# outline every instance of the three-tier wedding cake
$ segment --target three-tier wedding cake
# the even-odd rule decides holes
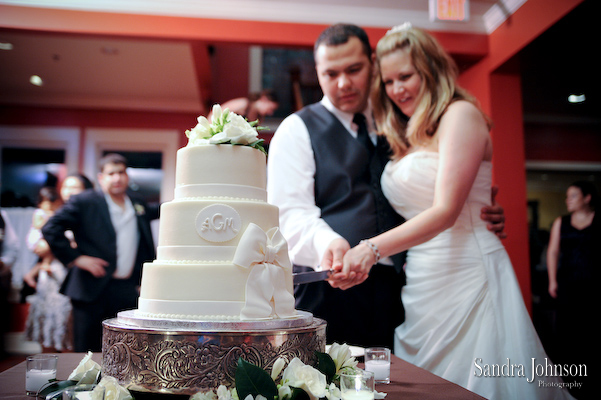
[[[295,357],[307,364],[316,363],[315,351],[325,351],[325,322],[306,312],[295,310],[292,271],[287,245],[279,229],[279,209],[267,203],[266,182],[266,156],[254,125],[238,115],[214,105],[211,122],[200,116],[196,127],[186,132],[189,143],[177,151],[174,199],[161,205],[156,261],[144,263],[138,308],[121,312],[118,317],[103,322],[103,374],[114,377],[124,386],[133,391],[173,394],[190,394],[215,389],[220,385],[232,386],[239,357],[268,370],[280,356],[289,360]]]
[[[279,217],[278,208],[266,202],[266,155],[254,147],[240,145],[199,143],[191,136],[188,145],[177,152],[175,200],[161,205],[157,260],[144,264],[138,314],[152,317],[205,320],[216,319],[237,319],[248,320],[270,318],[289,318],[295,316],[291,266],[288,256],[287,244],[279,230]]]

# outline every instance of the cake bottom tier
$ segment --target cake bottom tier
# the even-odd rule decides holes
[[[117,379],[121,385],[133,391],[163,394],[189,395],[214,389],[222,385],[233,388],[237,362],[240,357],[249,362],[269,371],[280,356],[290,360],[295,357],[310,365],[316,365],[316,351],[325,352],[326,338],[326,322],[317,318],[312,318],[312,322],[306,326],[280,329],[254,329],[206,330],[194,331],[171,328],[149,328],[127,324],[117,318],[103,321],[102,373]]]
[[[158,261],[150,263],[145,263],[143,268],[140,297],[138,301],[138,310],[145,315],[172,319],[176,318],[201,319],[239,318],[241,311],[245,305],[247,285],[251,269],[237,266],[231,263],[177,264],[171,264]],[[293,289],[291,270],[283,270],[283,285],[292,298]]]

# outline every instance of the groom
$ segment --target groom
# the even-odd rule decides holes
[[[341,265],[344,253],[362,239],[374,236],[403,222],[402,218],[390,207],[380,188],[380,177],[388,158],[388,147],[384,138],[376,135],[369,98],[373,69],[372,51],[366,32],[355,25],[336,24],[323,31],[314,45],[314,56],[319,83],[325,97],[319,102],[308,106],[286,118],[279,126],[270,144],[268,163],[268,201],[280,208],[280,227],[288,242],[290,256],[297,272],[317,268],[328,269]],[[400,292],[405,279],[403,271],[404,253],[391,259],[383,259],[371,269],[370,275],[364,283],[343,291],[324,282],[301,285],[295,288],[296,307],[327,321],[327,343],[337,342],[367,347],[376,346],[393,347],[394,329],[404,321],[404,313],[400,298]],[[491,228],[502,234],[504,218],[502,208],[498,207],[487,207],[485,220],[498,223]]]

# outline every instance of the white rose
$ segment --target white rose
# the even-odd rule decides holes
[[[212,108],[211,115],[211,122],[214,123],[220,119],[223,113],[223,112],[220,105],[218,104],[214,104]]]
[[[217,399],[217,395],[212,391],[209,391],[205,392],[199,392],[191,396],[189,400],[215,400]]]
[[[329,400],[340,400],[341,398],[341,394],[340,390],[336,385],[335,383],[331,383],[328,391],[326,394],[326,398]]]
[[[253,398],[251,394],[249,394],[244,400],[268,400],[263,396],[259,394],[255,399],[253,399]]]
[[[216,393],[217,395],[218,400],[232,400],[232,395],[230,391],[226,386],[222,385],[221,384],[218,388]]]
[[[88,352],[80,362],[78,366],[72,372],[67,379],[77,381],[77,384],[95,384],[101,371],[100,365],[91,359],[92,357],[92,352]]]
[[[257,132],[242,116],[235,114],[229,114],[229,122],[224,126],[223,131],[215,135],[211,138],[211,142],[215,144],[227,142],[229,141],[233,144],[239,144],[244,145],[249,144],[257,140]]]
[[[283,385],[278,388],[278,399],[282,400],[288,398],[290,398],[292,394],[291,388],[287,385]]]
[[[189,138],[188,146],[204,145],[208,144],[208,140],[211,136],[211,126],[208,121],[203,115],[198,118],[198,123],[192,130],[188,130],[185,132],[187,137]]]
[[[326,393],[326,376],[313,367],[306,365],[297,357],[290,361],[288,366],[284,371],[282,380],[284,384],[303,389],[309,396],[313,400],[320,398],[325,397]]]
[[[128,390],[121,386],[119,384],[116,378],[110,376],[106,376],[101,379],[98,385],[105,388],[105,392],[104,397],[105,400],[129,400],[133,399],[133,398]]]
[[[334,362],[336,367],[337,374],[342,368],[347,367],[355,367],[358,363],[352,355],[352,353],[348,345],[344,344],[333,343],[330,347],[328,353]]]
[[[272,368],[271,376],[272,380],[276,380],[278,376],[285,366],[286,362],[285,358],[279,357],[274,364]]]

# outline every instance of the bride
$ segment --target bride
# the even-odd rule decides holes
[[[408,249],[406,268],[407,283],[401,294],[406,313],[406,320],[395,331],[395,355],[490,399],[570,398],[567,390],[561,388],[561,379],[556,376],[542,376],[532,379],[532,368],[537,364],[551,363],[542,347],[524,304],[511,263],[501,242],[479,217],[481,208],[491,200],[492,142],[489,134],[490,124],[473,97],[456,85],[457,70],[452,60],[430,34],[406,24],[389,31],[379,42],[376,49],[376,79],[372,101],[377,125],[390,143],[394,155],[382,175],[382,188],[391,205],[408,220],[394,229],[363,241],[345,254],[342,268],[333,277],[330,284],[344,289],[363,281],[371,268],[379,259]]]

